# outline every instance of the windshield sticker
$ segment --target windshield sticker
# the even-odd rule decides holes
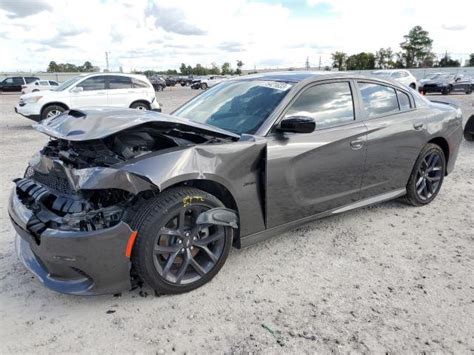
[[[289,89],[292,86],[289,84],[284,82],[268,81],[261,81],[263,82],[259,82],[259,86],[266,87],[277,90],[281,91],[285,91]]]

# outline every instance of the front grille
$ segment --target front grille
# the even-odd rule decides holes
[[[437,88],[437,84],[427,84],[423,86],[425,87],[423,88]]]
[[[48,174],[44,174],[34,170],[32,167],[28,167],[25,173],[25,178],[29,178],[34,180],[41,184],[57,191],[62,194],[70,194],[74,193],[74,191],[70,184],[68,179],[64,172],[58,169],[57,170],[53,170]]]

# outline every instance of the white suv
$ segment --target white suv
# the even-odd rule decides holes
[[[381,70],[373,71],[371,75],[379,76],[384,78],[388,78],[392,79],[413,89],[416,90],[418,85],[417,80],[408,70],[402,69],[395,69],[391,70]]]
[[[53,90],[26,94],[21,96],[19,102],[15,108],[16,112],[26,117],[36,121],[55,116],[67,110],[75,108],[97,106],[108,106],[132,108],[142,110],[152,110],[161,111],[160,105],[156,102],[155,91],[152,85],[146,77],[142,75],[122,74],[116,73],[97,73],[95,74],[83,74],[73,78],[61,84]]]

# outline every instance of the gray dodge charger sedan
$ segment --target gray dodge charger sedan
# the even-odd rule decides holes
[[[224,264],[232,246],[240,248],[316,219],[402,196],[409,205],[420,206],[430,203],[440,191],[444,179],[453,169],[463,135],[461,110],[452,105],[428,101],[412,90],[395,82],[361,76],[304,72],[288,72],[249,76],[223,82],[192,99],[170,115],[133,110],[111,109],[72,110],[36,124],[37,130],[51,137],[43,149],[32,158],[23,177],[16,179],[9,203],[9,214],[17,234],[16,245],[19,258],[44,285],[60,292],[83,295],[113,293],[146,283],[159,293],[179,293],[192,290],[211,280]]]

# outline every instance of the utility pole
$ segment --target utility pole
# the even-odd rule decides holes
[[[107,72],[109,72],[109,61],[108,56],[109,52],[107,51],[105,52],[106,64]]]
[[[319,64],[318,69],[320,72],[321,68],[321,56],[319,56]]]
[[[307,71],[311,70],[310,69],[309,57],[307,57],[305,65]]]

